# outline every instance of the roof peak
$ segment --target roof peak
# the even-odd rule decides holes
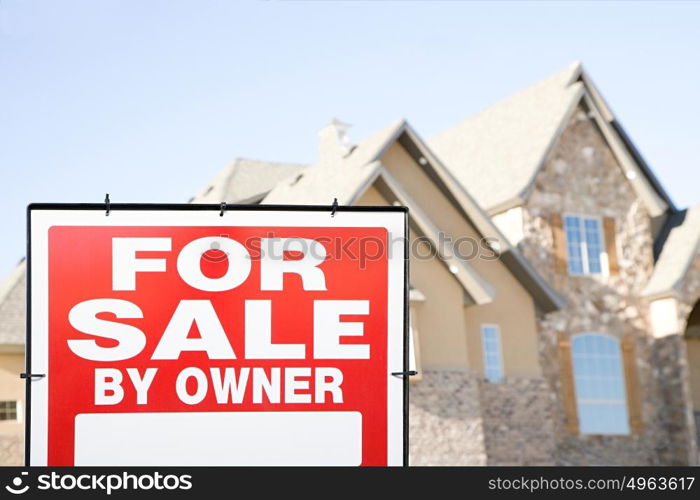
[[[493,104],[468,117],[462,121],[467,121],[476,118],[482,113],[487,112],[500,105],[522,97],[530,93],[538,91],[545,87],[557,87],[562,91],[578,81],[583,71],[582,65],[579,61],[575,61],[566,67],[555,72],[499,100]]]
[[[563,121],[583,95],[584,83],[577,83],[582,73],[580,62],[574,62],[563,69],[469,117],[433,136],[429,141],[429,145],[463,185],[468,186],[479,204],[489,212],[517,202],[535,174],[544,156],[561,128]]]
[[[640,174],[633,184],[654,217],[660,214],[672,203],[623,130],[579,61],[574,61],[563,69],[471,116],[431,138],[429,144],[445,164],[463,184],[468,186],[481,206],[493,214],[522,203],[530,191],[533,181],[558,138],[566,127],[569,119],[582,100],[594,111],[592,116],[606,132],[606,140],[618,144],[620,167],[626,170],[632,169]]]

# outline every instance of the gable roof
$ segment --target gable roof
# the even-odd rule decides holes
[[[269,162],[239,158],[217,175],[210,184],[191,199],[190,203],[246,203],[257,202],[279,182],[285,178],[293,175],[304,169],[306,165]]]
[[[25,289],[26,261],[22,260],[13,271],[0,284],[0,345],[6,349],[8,347],[22,347],[25,343],[25,302],[26,298]]]
[[[480,205],[493,214],[520,204],[527,198],[536,176],[578,105],[583,101],[609,144],[624,171],[634,171],[637,175],[630,181],[638,194],[644,201],[652,216],[663,215],[673,204],[644,161],[579,63],[574,63],[561,71],[436,135],[427,142],[463,185],[467,186]]]
[[[562,122],[575,101],[582,96],[582,85],[575,82],[577,66],[572,66],[473,116],[429,139],[428,144],[451,170],[459,181],[467,187],[482,207],[489,209],[509,200],[518,198],[534,176]]]
[[[700,204],[679,213],[679,223],[669,231],[649,282],[643,291],[643,295],[651,299],[671,296],[678,292],[683,279],[691,266],[700,246]]]
[[[390,178],[380,162],[382,156],[392,144],[398,141],[435,182],[440,185],[442,191],[480,233],[486,238],[496,238],[501,244],[501,260],[530,293],[543,311],[547,312],[561,308],[564,302],[507,240],[464,188],[440,162],[405,120],[400,120],[382,129],[357,145],[349,155],[333,165],[318,164],[301,171],[293,178],[280,182],[261,202],[267,204],[311,204],[330,205],[335,197],[340,204],[353,204],[378,177]]]
[[[396,200],[409,207],[411,221],[421,233],[437,246],[439,229],[401,189],[383,168],[379,160],[383,154],[398,138],[405,131],[406,121],[400,120],[376,132],[356,145],[349,154],[341,158],[335,158],[330,162],[317,164],[279,183],[263,200],[262,204],[298,204],[331,205],[334,197],[343,205],[352,205],[378,177],[383,177],[388,189]],[[471,301],[477,304],[483,304],[491,302],[495,296],[495,290],[467,263],[459,260],[449,251],[438,254],[440,259],[459,283]]]

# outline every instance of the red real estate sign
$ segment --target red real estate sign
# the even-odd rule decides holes
[[[405,212],[402,208],[345,209],[331,217],[329,210],[237,207],[220,217],[218,210],[189,206],[150,209],[114,206],[109,216],[97,207],[30,205],[30,285],[29,372],[47,376],[28,380],[30,420],[27,439],[30,465],[402,465],[404,452],[404,380],[390,374],[405,371]]]

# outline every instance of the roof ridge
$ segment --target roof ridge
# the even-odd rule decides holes
[[[432,140],[460,126],[460,125],[476,119],[497,107],[522,97],[524,95],[542,87],[558,78],[562,78],[566,74],[571,75],[566,80],[566,84],[562,87],[565,89],[577,83],[577,79],[583,71],[583,67],[581,62],[577,60],[570,64],[566,67],[519,90],[502,98],[472,114],[432,136],[429,140]]]

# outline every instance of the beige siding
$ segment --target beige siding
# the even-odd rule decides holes
[[[461,286],[440,261],[433,259],[426,260],[411,258],[410,267],[411,284],[426,296],[426,301],[418,306],[415,313],[419,338],[419,346],[422,368],[463,368],[468,366],[468,358],[464,319],[462,314],[464,295]],[[387,205],[388,203],[376,189],[370,187],[358,201],[357,205]],[[411,243],[414,247],[416,243],[415,236],[411,234]],[[424,246],[420,253],[428,253]]]
[[[485,323],[500,325],[505,375],[522,376],[535,376],[541,373],[537,349],[537,327],[534,302],[528,292],[501,262],[474,258],[468,262],[482,276],[496,288],[496,298],[492,303],[480,306],[463,307],[469,355],[469,366],[479,373],[483,373],[483,366],[481,346],[481,325]],[[440,228],[455,239],[468,236],[479,242],[481,237],[477,232],[445,197],[430,179],[399,144],[394,144],[381,159],[387,169],[402,185],[411,197]],[[470,244],[465,244],[462,249],[465,254],[470,253]]]
[[[0,421],[0,433],[16,433],[21,434],[23,431],[24,414],[26,410],[24,403],[24,382],[19,378],[19,374],[24,371],[24,354],[13,354],[2,353],[0,356],[0,401],[15,400],[20,401],[21,411],[22,414],[20,422]]]

